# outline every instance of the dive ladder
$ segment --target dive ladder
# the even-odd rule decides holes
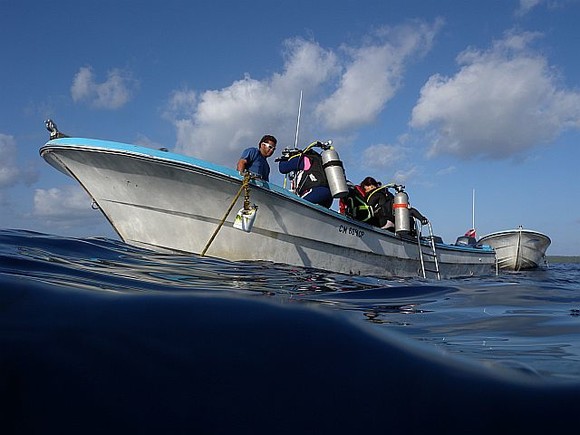
[[[441,280],[441,277],[437,255],[435,242],[435,238],[433,234],[432,226],[429,221],[426,225],[429,231],[429,236],[423,239],[422,234],[423,226],[422,224],[420,230],[416,231],[421,268],[423,278],[427,278],[427,273],[432,273],[436,275],[437,280]],[[426,245],[425,242],[429,242]]]

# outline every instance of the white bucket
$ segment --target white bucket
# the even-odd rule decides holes
[[[257,211],[257,206],[254,205],[250,210],[240,209],[236,216],[234,220],[233,226],[234,228],[242,230],[246,232],[251,232],[252,227],[256,217]]]

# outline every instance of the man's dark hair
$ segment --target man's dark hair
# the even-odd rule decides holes
[[[262,142],[273,142],[275,146],[277,144],[277,140],[274,136],[270,135],[264,135],[261,139],[258,144],[258,148]]]

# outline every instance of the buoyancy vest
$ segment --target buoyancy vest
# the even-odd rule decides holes
[[[368,204],[365,198],[364,191],[360,186],[354,186],[349,188],[349,192],[346,198],[341,199],[341,207],[344,211],[345,215],[359,221],[367,222],[372,219],[374,214],[372,208]]]
[[[389,221],[394,223],[395,217],[394,219],[393,204],[394,196],[388,191],[389,185],[383,185],[370,192],[365,198],[367,203],[373,209],[373,217],[369,223],[377,226],[382,227]]]
[[[304,168],[296,172],[296,177],[294,181],[296,186],[295,191],[299,196],[301,196],[312,188],[320,186],[328,186],[328,182],[324,170],[322,162],[322,156],[313,150],[307,150],[307,151],[293,158],[297,158],[304,159],[300,166]]]

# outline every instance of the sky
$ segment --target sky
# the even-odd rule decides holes
[[[547,234],[552,240],[548,255],[580,255],[580,194],[580,58],[580,0],[354,0],[234,1],[148,0],[50,1],[0,0],[0,229],[23,229],[70,237],[118,237],[76,182],[50,167],[38,154],[49,137],[43,122],[50,117],[65,134],[168,149],[234,168],[243,149],[255,145],[264,133],[278,137],[277,157],[283,147],[294,148],[301,91],[303,96],[298,133],[298,147],[303,148],[315,140],[330,140],[342,159],[348,179],[356,184],[369,175],[383,182],[404,183],[412,204],[431,220],[434,232],[451,244],[475,223],[478,236],[521,226]],[[271,182],[283,184],[273,158]]]

